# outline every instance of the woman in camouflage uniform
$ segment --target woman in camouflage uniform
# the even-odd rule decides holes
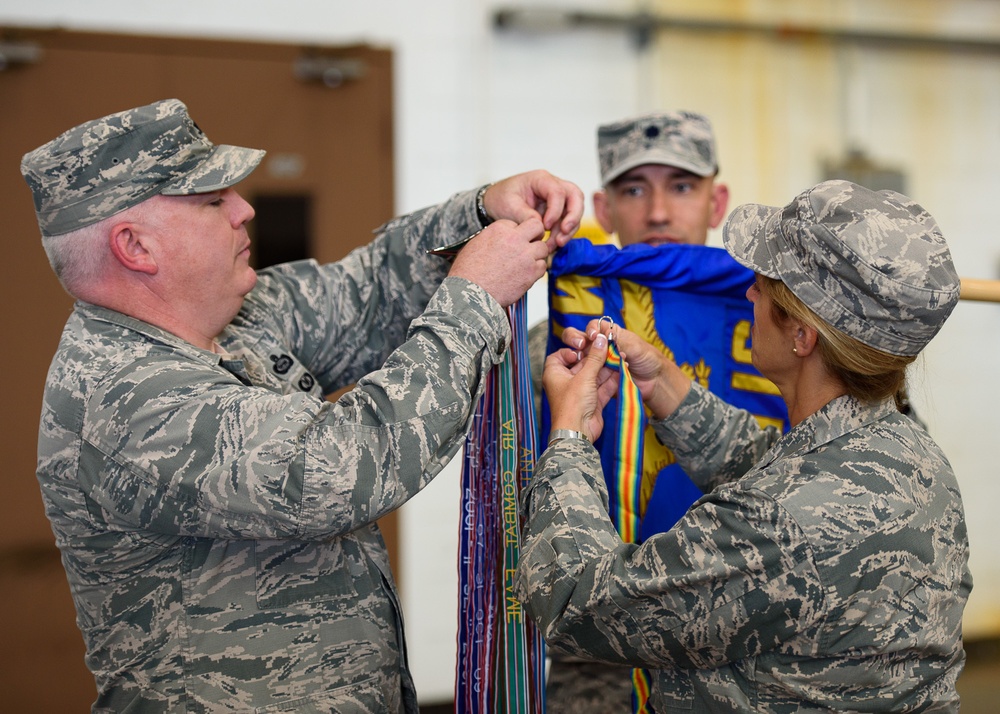
[[[707,492],[674,528],[639,545],[623,543],[611,524],[598,454],[590,444],[601,431],[601,409],[618,382],[606,366],[608,324],[591,323],[586,334],[568,329],[563,339],[572,347],[548,357],[545,376],[554,433],[524,497],[526,524],[517,584],[519,596],[553,648],[582,657],[652,669],[651,705],[658,712],[959,711],[955,684],[964,662],[960,619],[972,585],[963,508],[956,478],[945,456],[920,424],[897,411],[893,397],[904,381],[906,367],[938,331],[957,303],[960,285],[945,241],[931,215],[905,196],[832,180],[807,190],[782,209],[749,204],[734,211],[723,232],[727,250],[759,275],[746,295],[755,305],[753,364],[777,385],[788,406],[792,428],[784,437],[692,383],[663,355],[623,329],[613,327],[613,338],[625,356],[659,439],[673,449],[684,469]]]

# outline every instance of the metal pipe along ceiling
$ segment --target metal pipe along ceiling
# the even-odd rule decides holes
[[[700,32],[753,34],[781,40],[806,40],[821,39],[835,42],[885,47],[992,53],[1000,53],[1000,38],[982,36],[950,35],[836,27],[777,22],[772,23],[675,17],[643,12],[622,14],[553,9],[508,7],[496,9],[492,18],[496,29],[543,33],[585,28],[624,29],[634,35],[638,47],[646,47],[654,32],[667,30]]]

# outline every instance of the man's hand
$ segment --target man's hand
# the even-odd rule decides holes
[[[570,182],[558,178],[542,169],[512,176],[494,184],[484,194],[483,203],[488,215],[495,219],[508,219],[520,224],[533,217],[541,221],[545,230],[550,232],[550,240],[553,244],[553,250],[564,245],[578,231],[584,207],[584,195],[580,188]]]
[[[509,220],[498,220],[485,228],[465,245],[455,257],[449,275],[464,278],[481,286],[504,307],[514,304],[545,273],[548,258],[555,246],[551,241],[543,241],[544,229],[538,217],[530,217],[519,225]]]

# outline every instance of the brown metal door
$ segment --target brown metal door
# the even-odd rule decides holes
[[[42,249],[30,194],[17,168],[23,154],[79,122],[172,96],[184,101],[201,128],[215,141],[268,149],[263,165],[239,186],[242,194],[257,205],[262,244],[255,254],[335,260],[370,239],[372,229],[391,217],[393,209],[392,74],[390,51],[363,46],[318,47],[0,28],[0,211],[4,225],[0,280],[4,343],[9,367],[0,419],[0,448],[3,455],[4,497],[0,502],[0,612],[4,613],[0,674],[5,710],[83,712],[95,698],[94,682],[83,663],[83,643],[75,625],[72,605],[34,477],[38,420],[44,376],[72,303],[51,272]],[[395,554],[395,521],[382,523],[391,551]]]

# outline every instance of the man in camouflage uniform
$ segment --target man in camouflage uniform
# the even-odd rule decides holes
[[[645,115],[598,126],[597,145],[602,187],[592,195],[595,217],[602,229],[622,248],[631,245],[706,244],[709,230],[718,227],[725,215],[729,198],[728,186],[717,180],[719,167],[713,130],[707,118],[689,110]],[[542,364],[545,356],[548,326],[545,322],[532,327],[529,338],[536,395],[540,393]]]
[[[802,193],[783,209],[748,204],[733,212],[723,234],[728,251],[759,275],[747,296],[754,302],[753,363],[781,389],[793,427],[784,437],[693,383],[670,361],[627,330],[613,328],[662,441],[672,447],[686,471],[709,492],[673,528],[638,545],[623,543],[612,526],[598,454],[592,446],[609,386],[606,338],[595,321],[585,334],[566,330],[571,347],[547,359],[545,379],[553,402],[553,433],[523,500],[527,524],[515,588],[552,648],[594,659],[653,668],[651,703],[655,712],[958,712],[956,682],[964,662],[961,615],[972,587],[963,507],[956,478],[941,450],[918,423],[897,411],[892,396],[904,370],[939,329],[958,301],[959,281],[946,243],[928,212],[895,192],[874,192],[844,181],[829,181]],[[839,354],[870,357],[848,387]]]
[[[602,229],[622,247],[633,245],[706,244],[709,231],[721,225],[730,199],[728,187],[717,179],[719,168],[714,132],[707,117],[688,110],[643,115],[598,126],[597,145],[602,188],[592,196],[595,217]],[[632,667],[615,667],[553,652],[547,683],[547,711],[551,714],[599,714],[630,709],[632,694]],[[529,348],[534,388],[540,410],[543,366],[547,349],[549,324],[546,320],[529,330]],[[680,473],[679,480],[659,484],[671,506],[679,513],[702,494]]]
[[[488,369],[503,358],[511,333],[503,310],[543,274],[548,253],[575,231],[583,208],[579,189],[542,171],[520,175],[388,223],[371,243],[332,265],[297,262],[256,273],[250,266],[246,225],[254,212],[232,187],[259,165],[264,151],[212,144],[192,121],[181,101],[166,100],[82,124],[23,157],[22,171],[32,191],[44,246],[63,285],[77,299],[48,374],[40,427],[38,478],[69,581],[99,694],[93,711],[203,711],[416,712],[418,705],[406,661],[400,604],[376,521],[424,488],[461,446]],[[427,251],[480,231],[450,264]],[[323,396],[356,381],[356,388],[333,404]]]
[[[709,230],[719,226],[725,215],[729,197],[728,187],[717,179],[719,167],[713,129],[705,116],[688,110],[645,115],[604,125],[598,127],[597,142],[602,189],[592,195],[595,217],[605,232],[616,237],[621,248],[631,245],[706,244]]]

